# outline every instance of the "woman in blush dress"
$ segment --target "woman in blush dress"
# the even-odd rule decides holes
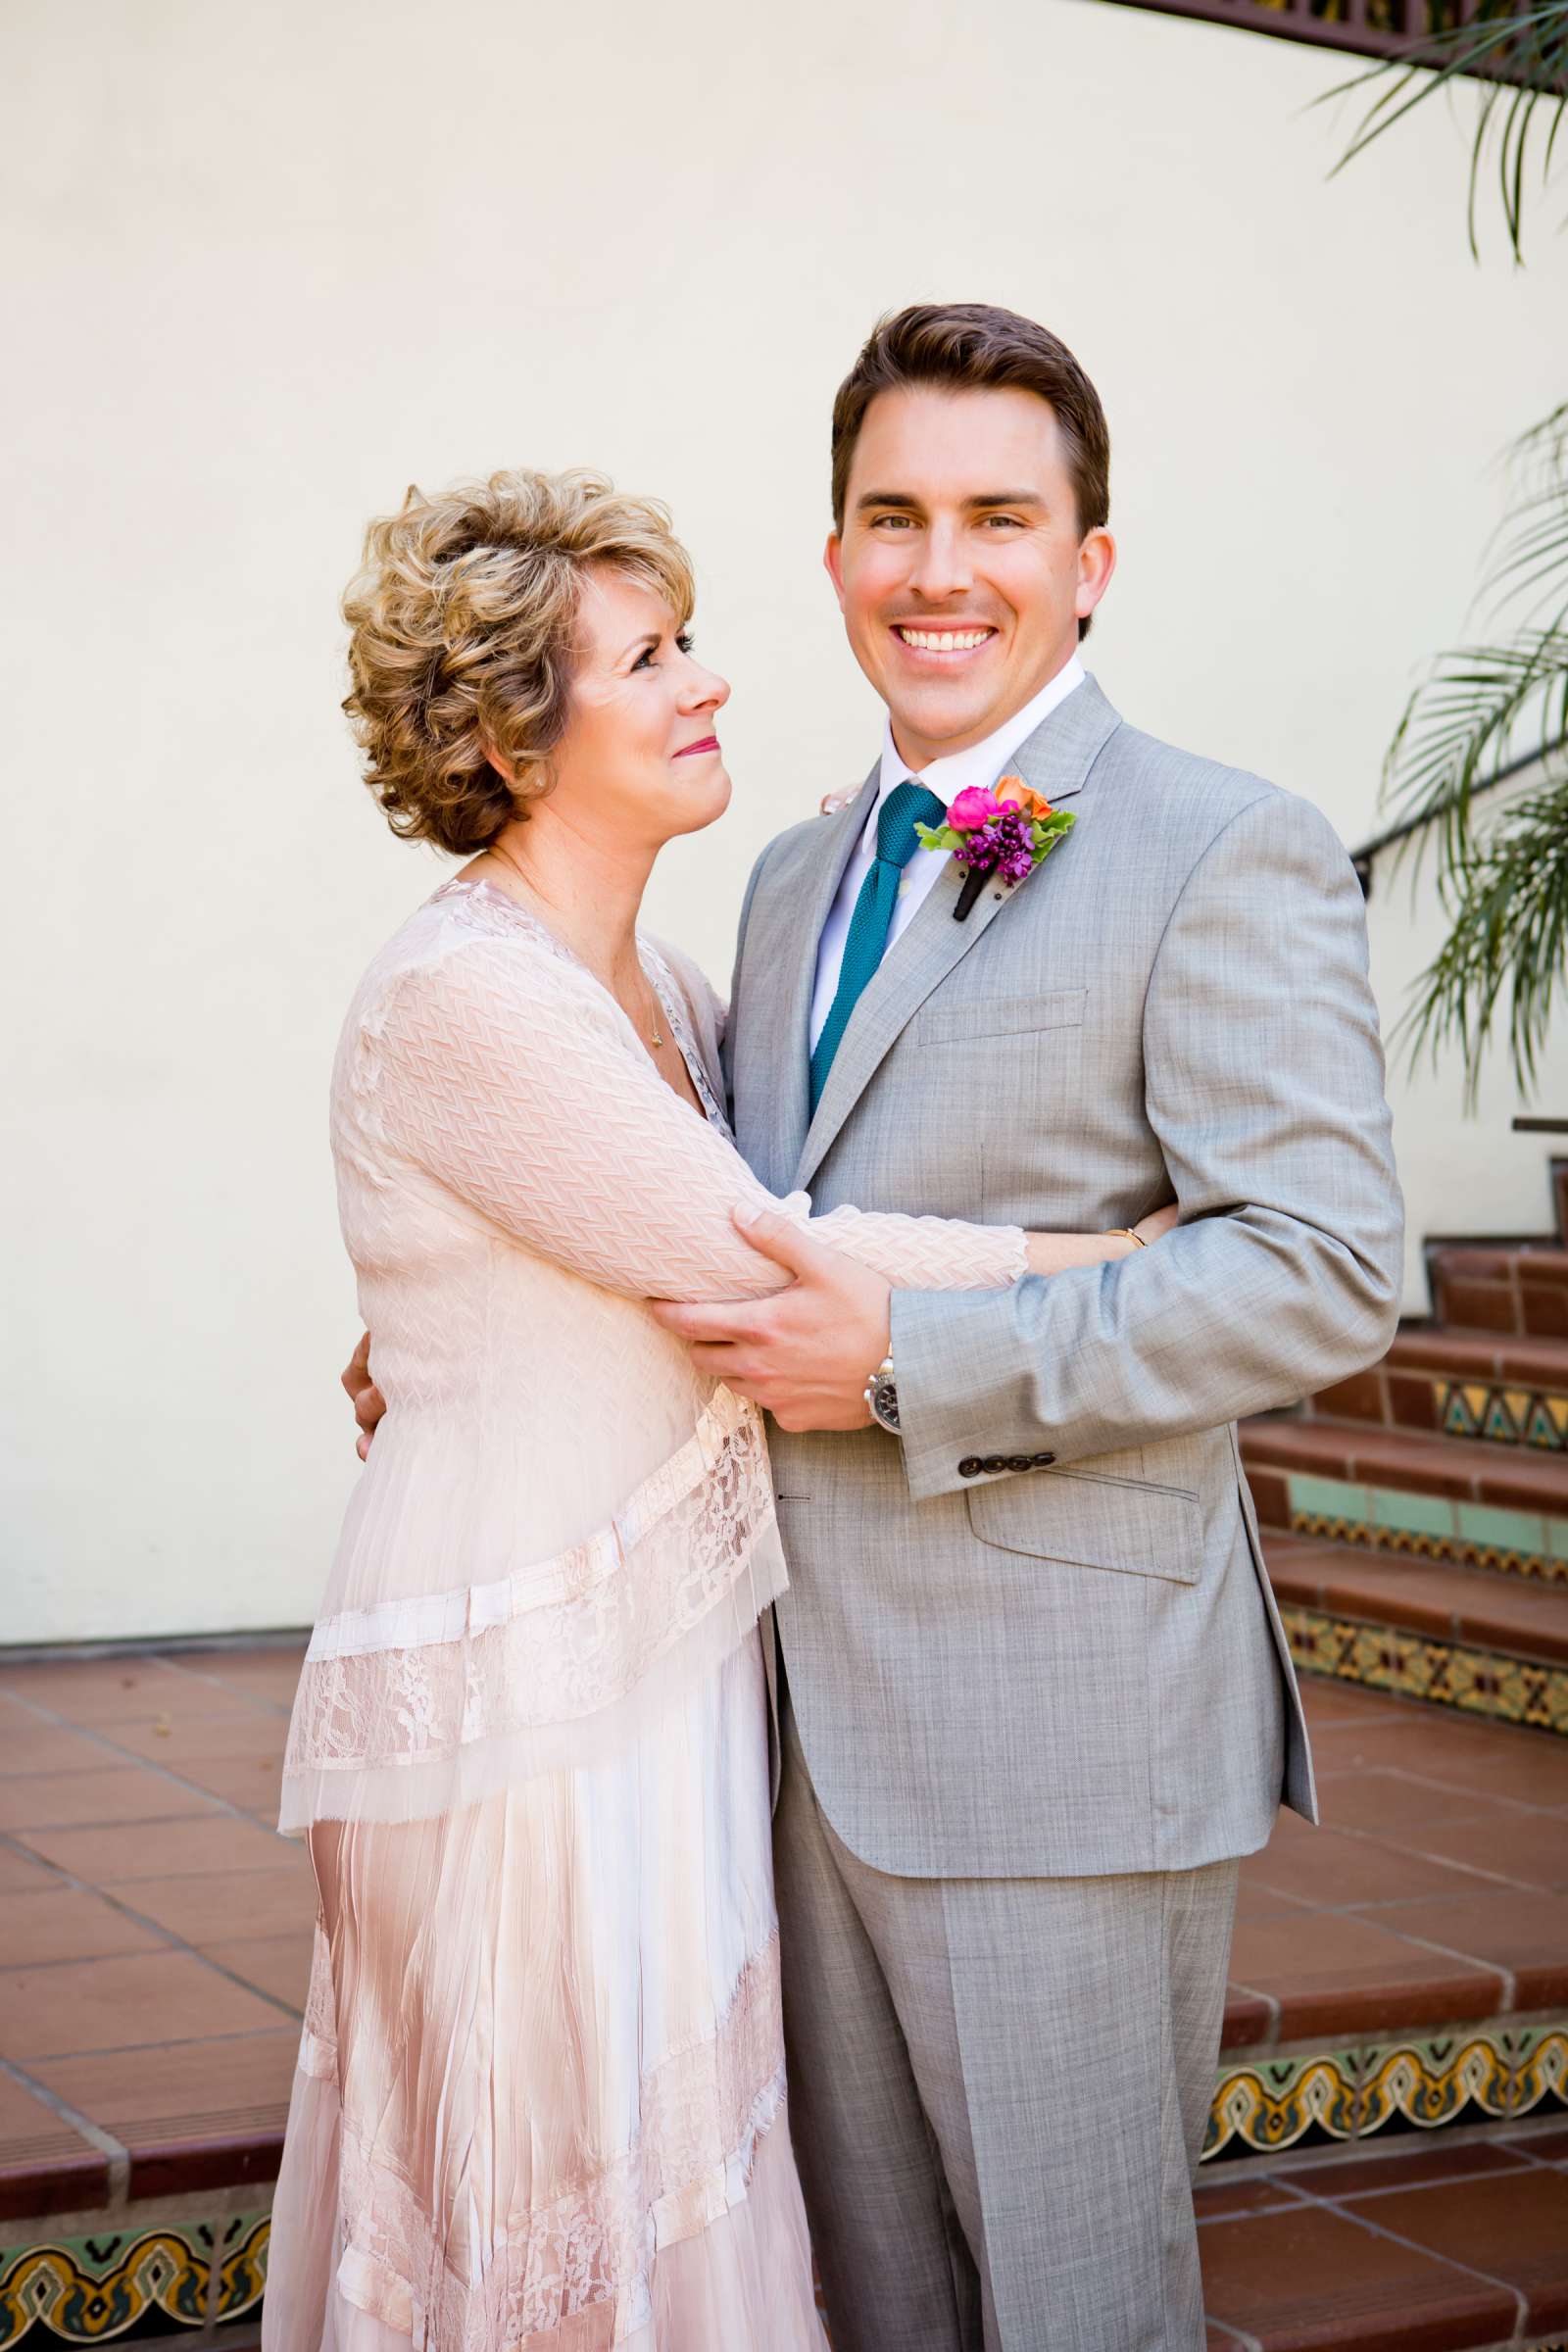
[[[372,788],[397,832],[476,857],[424,903],[373,960],[352,1003],[333,1073],[332,1131],[342,1221],[387,1409],[349,1514],[297,1695],[285,1766],[282,1828],[308,1839],[319,1892],[314,1969],[276,2204],[263,2344],[276,2352],[809,2352],[822,2344],[785,2111],[760,1616],[785,1585],[762,1427],[756,1408],[698,1375],[645,1300],[760,1296],[787,1278],[738,1232],[734,1214],[776,1208],[732,1147],[718,1094],[719,1007],[699,972],[636,930],[639,901],[659,848],[719,816],[731,790],[712,726],[728,689],[691,655],[691,571],[662,511],[587,474],[511,473],[405,506],[368,531],[365,567],[349,593],[353,714]],[[988,1287],[1131,1250],[1129,1238],[1050,1236],[838,1208],[810,1230],[902,1285]]]

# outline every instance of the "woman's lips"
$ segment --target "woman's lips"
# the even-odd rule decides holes
[[[678,758],[718,751],[720,747],[716,736],[710,735],[698,741],[681,748],[673,757]]]

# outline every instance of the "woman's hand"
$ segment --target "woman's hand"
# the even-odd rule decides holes
[[[1030,1233],[1025,1235],[1029,1272],[1048,1276],[1077,1266],[1101,1264],[1136,1254],[1141,1244],[1126,1231],[1089,1234]],[[1161,1238],[1178,1223],[1178,1209],[1173,1202],[1152,1213],[1132,1229],[1148,1247]]]

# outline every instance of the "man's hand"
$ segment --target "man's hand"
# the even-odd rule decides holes
[[[342,1384],[354,1406],[355,1418],[361,1433],[357,1441],[357,1450],[362,1461],[367,1458],[375,1429],[386,1410],[384,1397],[371,1380],[369,1370],[370,1335],[366,1331],[341,1378]]]
[[[888,1352],[890,1283],[846,1255],[818,1245],[790,1221],[770,1212],[750,1223],[738,1212],[735,1222],[749,1244],[796,1276],[792,1286],[756,1301],[689,1304],[652,1301],[652,1312],[664,1327],[687,1342],[696,1367],[768,1409],[785,1431],[836,1431],[866,1427],[872,1420],[863,1394],[869,1377]]]

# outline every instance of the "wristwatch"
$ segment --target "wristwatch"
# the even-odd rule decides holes
[[[898,1397],[893,1357],[890,1352],[868,1378],[864,1392],[865,1402],[875,1421],[892,1434],[900,1434],[900,1423]]]

